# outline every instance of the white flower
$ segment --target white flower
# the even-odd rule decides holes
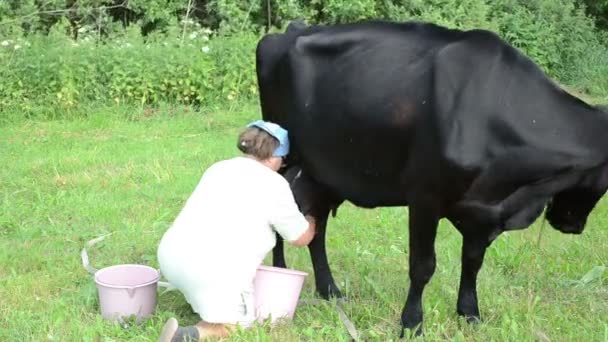
[[[197,36],[196,32],[192,32],[189,36],[189,37],[191,40],[196,38]]]
[[[5,41],[7,40],[3,41],[0,43],[2,46],[8,46],[10,44],[9,41]]]
[[[14,44],[14,49],[17,50],[21,48],[22,47],[18,44],[16,44],[15,46]]]
[[[210,52],[210,48],[207,46],[203,46],[201,49],[202,52],[207,54],[208,53]]]
[[[85,27],[81,27],[76,31],[79,33],[83,33],[87,31],[87,28]]]
[[[209,39],[209,37],[207,36],[203,36],[203,38],[202,38],[204,41],[208,41]]]

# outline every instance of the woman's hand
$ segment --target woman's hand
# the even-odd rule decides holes
[[[316,220],[313,216],[307,215],[305,217],[309,224],[309,225],[306,231],[295,241],[291,242],[292,245],[300,247],[303,246],[307,246],[313,239],[316,233]]]
[[[309,215],[305,215],[306,220],[309,222],[309,229],[312,229],[313,233],[313,235],[316,234],[316,218],[313,216]]]

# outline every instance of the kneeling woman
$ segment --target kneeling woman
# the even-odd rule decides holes
[[[278,172],[283,158],[289,153],[289,143],[287,131],[276,124],[259,120],[252,123],[239,135],[237,145],[244,155],[215,163],[205,171],[194,191],[172,225],[163,236],[158,249],[158,259],[162,273],[172,285],[181,291],[195,312],[200,315],[201,321],[194,326],[180,327],[174,318],[168,319],[158,341],[202,341],[210,337],[227,337],[237,326],[249,327],[255,319],[253,303],[253,281],[257,268],[275,245],[275,232],[279,233],[285,240],[296,246],[307,246],[315,235],[314,218],[304,215],[299,211],[288,183]]]

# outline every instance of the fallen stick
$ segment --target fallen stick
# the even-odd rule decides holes
[[[81,251],[81,258],[83,266],[90,274],[94,275],[98,270],[90,265],[89,257],[87,251],[87,247],[92,247],[96,244],[102,241],[107,237],[114,233],[110,233],[105,235],[89,240],[85,245]],[[176,289],[174,286],[167,282],[161,281],[157,282],[158,287],[162,287],[166,290],[162,292],[163,294],[167,292],[172,291]]]
[[[359,335],[357,330],[352,322],[347,316],[343,309],[339,305],[337,301],[333,306],[337,310],[341,320],[346,329],[350,336],[352,341],[359,341]],[[301,299],[298,304],[311,304],[332,303],[326,300],[316,299]]]

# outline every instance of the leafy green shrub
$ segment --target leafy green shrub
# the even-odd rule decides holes
[[[491,17],[492,9],[485,1],[475,0],[450,1],[442,0],[408,0],[405,5],[400,5],[388,2],[386,8],[386,17],[393,20],[403,21],[408,20],[418,20],[432,22],[436,24],[459,29],[486,29],[496,31],[498,27]]]
[[[186,39],[153,37],[145,41],[136,30],[127,30],[124,34],[104,43],[84,39],[76,42],[64,36],[52,33],[47,37],[33,37],[28,40],[29,47],[24,42],[15,50],[20,41],[12,41],[0,50],[0,58],[8,62],[0,66],[0,109],[17,107],[26,114],[28,110],[41,104],[46,104],[68,109],[90,101],[103,101],[119,103],[152,104],[165,102],[200,105],[233,100],[238,97],[250,97],[256,94],[254,50],[258,37],[247,33],[219,38],[211,36],[209,31],[203,30],[197,35],[188,35]]]
[[[586,17],[582,9],[575,7],[575,0],[498,0],[493,3],[492,11],[498,24],[498,33],[515,46],[522,50],[551,75],[559,78],[564,81],[572,80],[576,77],[570,72],[577,63],[586,56],[590,50],[605,49],[597,38],[592,20]]]
[[[326,0],[322,12],[326,22],[331,23],[338,23],[358,21],[366,19],[375,18],[379,15],[376,10],[376,1],[372,0]]]

